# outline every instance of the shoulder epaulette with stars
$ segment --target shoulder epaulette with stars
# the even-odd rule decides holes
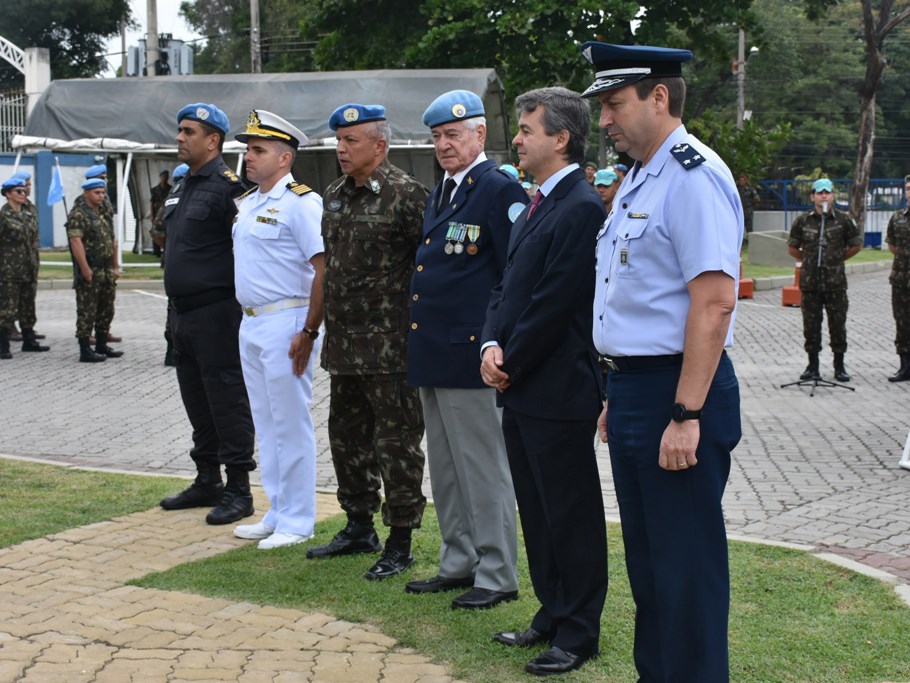
[[[238,201],[242,200],[254,192],[258,189],[258,185],[253,185],[253,186],[235,198]]]
[[[222,173],[226,177],[233,182],[240,182],[240,180],[234,172],[229,169],[225,169]]]
[[[674,146],[670,151],[671,154],[687,171],[707,161],[704,156],[688,143],[681,143]]]
[[[290,181],[286,187],[294,193],[300,196],[312,192],[312,189],[306,185],[295,181]]]

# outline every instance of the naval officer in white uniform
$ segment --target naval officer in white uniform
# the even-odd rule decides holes
[[[295,181],[290,171],[298,148],[308,144],[305,134],[279,116],[261,109],[250,112],[245,132],[234,137],[248,146],[245,156],[246,175],[259,185],[238,198],[239,208],[233,231],[236,296],[244,312],[239,334],[241,360],[259,446],[262,482],[271,507],[259,523],[235,527],[235,537],[258,540],[260,550],[303,543],[312,537],[315,519],[316,446],[311,411],[314,359],[318,357],[319,330],[323,317],[324,248],[321,236],[322,201],[319,195]]]

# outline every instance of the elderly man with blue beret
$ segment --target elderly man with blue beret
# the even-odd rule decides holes
[[[85,180],[82,186],[81,202],[77,202],[69,213],[66,225],[70,248],[74,265],[74,287],[76,294],[77,313],[76,334],[80,350],[79,362],[94,363],[122,356],[124,352],[115,350],[108,345],[108,334],[115,311],[116,280],[120,277],[118,244],[111,219],[102,206],[106,195],[106,183],[101,177]],[[95,346],[93,352],[89,339],[94,329],[95,335]]]
[[[383,579],[405,571],[415,562],[411,550],[412,530],[420,526],[425,503],[422,487],[424,457],[420,444],[425,430],[417,390],[407,384],[408,293],[428,192],[418,181],[387,161],[392,131],[382,106],[351,103],[337,108],[328,120],[337,137],[336,155],[343,175],[328,186],[323,196],[322,232],[326,257],[325,292],[325,339],[320,360],[330,375],[329,439],[338,485],[337,497],[348,518],[347,525],[326,545],[309,549],[307,558],[325,558],[356,553],[383,552],[379,560],[363,575],[369,580]],[[382,520],[391,530],[384,549],[374,528],[373,515],[380,510],[380,484],[385,487],[385,501],[381,504]]]
[[[408,343],[408,381],[419,389],[426,424],[428,457],[433,494],[442,537],[438,574],[431,578],[408,582],[405,591],[418,594],[469,588],[452,601],[453,608],[485,608],[518,598],[516,505],[494,389],[486,386],[480,375],[480,338],[490,293],[502,277],[512,224],[529,200],[517,180],[518,172],[512,165],[498,166],[483,153],[487,130],[483,101],[473,92],[455,89],[440,96],[425,111],[422,122],[430,128],[437,159],[445,173],[427,201],[422,238],[416,256],[417,269],[411,284],[411,322]]]
[[[198,474],[192,485],[175,496],[164,498],[160,504],[166,510],[214,506],[205,518],[208,524],[230,524],[254,513],[248,473],[255,469],[253,422],[241,367],[238,336],[242,313],[235,294],[232,228],[237,211],[235,200],[247,188],[221,157],[224,139],[230,129],[228,117],[214,104],[196,103],[183,107],[176,115],[178,158],[189,165],[189,174],[175,186],[164,204],[167,239],[164,280],[171,309],[170,323],[175,348],[176,372],[182,398],[192,429],[193,447],[190,452]],[[227,485],[222,484],[221,466],[226,469]]]
[[[730,468],[731,452],[741,437],[739,390],[734,367],[723,348],[732,345],[744,214],[733,176],[721,157],[687,131],[682,121],[686,89],[681,65],[693,57],[689,50],[588,42],[582,53],[595,67],[596,79],[584,94],[601,102],[600,123],[618,150],[636,161],[613,200],[616,207],[597,235],[593,338],[605,371],[607,400],[598,423],[601,440],[608,443],[622,525],[627,569],[636,606],[634,657],[640,680],[649,682],[722,683],[729,680],[728,649],[729,573],[722,499]]]

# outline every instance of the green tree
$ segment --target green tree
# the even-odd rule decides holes
[[[41,47],[50,49],[51,72],[52,78],[92,77],[102,73],[108,66],[105,57],[106,40],[119,33],[121,17],[130,20],[131,16],[128,0],[31,0],[27,2],[4,2],[0,16],[0,35],[20,48]],[[0,71],[0,90],[22,86],[22,75],[13,67],[3,62]]]
[[[777,156],[792,134],[791,126],[787,123],[776,125],[768,129],[760,127],[754,120],[747,120],[741,129],[737,128],[732,120],[719,120],[713,115],[709,113],[698,119],[691,120],[686,128],[713,149],[727,164],[736,178],[743,173],[751,179],[759,179],[765,177],[774,164]]]

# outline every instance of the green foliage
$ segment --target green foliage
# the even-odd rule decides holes
[[[51,73],[53,79],[97,76],[107,68],[105,55],[107,39],[119,33],[121,17],[132,19],[128,0],[31,0],[27,2],[4,2],[0,11],[0,35],[20,48],[43,47],[50,49]],[[13,67],[0,59],[0,90],[23,87],[23,76]]]
[[[789,123],[780,124],[768,129],[763,129],[752,120],[745,121],[742,129],[737,129],[734,122],[718,120],[713,113],[707,112],[699,119],[690,120],[686,127],[722,157],[733,173],[734,177],[744,174],[751,179],[758,179],[764,177],[775,161],[776,156],[792,135],[792,129]]]

